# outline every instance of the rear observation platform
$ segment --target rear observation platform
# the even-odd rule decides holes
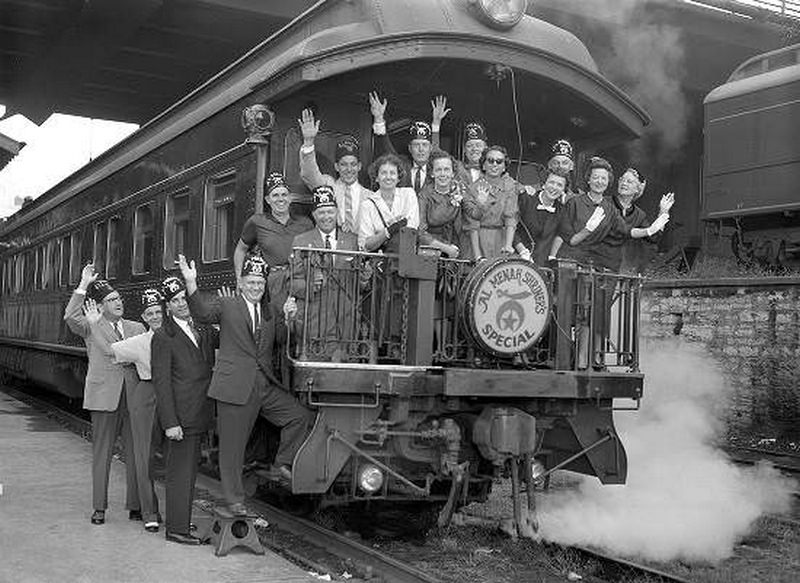
[[[224,557],[215,557],[213,545],[191,547],[165,541],[163,526],[158,534],[145,532],[141,522],[130,521],[124,508],[125,469],[119,461],[113,462],[109,485],[109,505],[104,526],[91,525],[91,445],[42,413],[4,393],[0,392],[0,539],[3,559],[0,563],[0,581],[21,583],[64,582],[99,583],[152,581],[203,583],[266,582],[297,583],[317,580],[300,568],[268,550],[263,556],[236,549]],[[211,518],[195,507],[193,520],[201,530]],[[157,484],[159,499],[164,502],[163,485]]]

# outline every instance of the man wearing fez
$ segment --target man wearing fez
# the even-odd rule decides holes
[[[235,250],[233,259],[235,272],[241,286],[240,274],[247,254],[257,248],[263,258],[270,267],[268,280],[269,298],[275,306],[280,308],[286,300],[288,288],[288,263],[291,252],[291,246],[295,236],[311,229],[313,225],[308,217],[290,213],[291,194],[284,176],[279,172],[271,172],[265,181],[264,214],[253,214],[245,223]]]
[[[156,420],[156,397],[152,382],[151,359],[151,344],[154,332],[162,326],[163,318],[163,297],[158,290],[150,288],[142,292],[141,301],[142,309],[141,318],[148,328],[146,332],[117,341],[110,345],[110,351],[116,363],[133,364],[136,368],[140,381],[134,390],[127,393],[127,404],[129,412],[133,442],[138,490],[145,530],[149,532],[158,532],[161,519],[152,477],[152,461],[156,444],[160,443],[161,430]],[[85,305],[85,314],[91,328],[93,339],[101,346],[106,346],[102,324],[103,318],[101,309],[94,300],[88,299]]]
[[[553,144],[551,148],[551,156],[547,165],[548,171],[564,177],[567,183],[560,201],[562,205],[575,196],[575,192],[572,189],[574,182],[574,151],[571,143],[564,139],[558,139]]]
[[[161,283],[166,315],[163,325],[154,335],[152,343],[152,372],[157,400],[157,412],[167,440],[166,477],[166,540],[183,544],[198,545],[202,541],[190,533],[190,524],[194,489],[202,435],[209,429],[212,412],[212,404],[206,393],[211,379],[217,340],[216,332],[210,327],[197,328],[192,320],[186,297],[186,286],[178,277],[168,277]]]
[[[212,300],[203,299],[197,292],[195,261],[187,262],[183,255],[179,255],[179,266],[186,283],[190,311],[195,320],[204,324],[220,324],[220,348],[208,393],[217,403],[217,430],[219,437],[219,466],[224,498],[232,515],[246,516],[242,471],[246,446],[254,424],[260,412],[268,422],[281,428],[280,446],[268,474],[277,481],[290,482],[293,458],[305,438],[313,415],[283,388],[273,373],[273,362],[277,343],[287,337],[283,319],[275,308],[270,306],[268,296],[265,292],[268,268],[261,256],[253,255],[246,258],[242,267],[239,294],[229,297],[216,297]],[[293,316],[293,307],[286,316]]]
[[[309,314],[304,328],[308,337],[322,340],[322,354],[316,354],[311,358],[339,361],[346,360],[346,340],[354,340],[355,324],[352,320],[357,280],[352,279],[354,274],[345,271],[351,269],[353,256],[317,253],[295,253],[292,260],[292,280],[290,294],[299,301],[298,310],[298,320],[303,321],[304,314]],[[294,238],[293,248],[303,247],[336,251],[357,251],[357,236],[337,228],[337,198],[331,186],[321,185],[314,189],[314,209],[312,214],[317,227]]]
[[[432,173],[429,163],[431,153],[434,148],[439,149],[439,133],[441,120],[446,114],[446,100],[440,95],[431,102],[433,113],[433,124],[418,120],[412,122],[409,128],[410,141],[408,147],[411,158],[410,162],[406,157],[400,157],[405,165],[405,176],[398,186],[403,187],[412,187],[418,195],[424,185],[433,181]],[[385,113],[388,103],[387,99],[381,100],[377,92],[371,92],[369,98],[371,111],[373,118],[373,132],[376,137],[376,150],[374,158],[376,159],[382,154],[389,153],[398,155],[386,131]]]
[[[123,318],[123,302],[119,293],[106,280],[99,280],[93,264],[89,263],[82,270],[80,283],[73,293],[65,309],[64,320],[72,331],[83,338],[87,350],[88,366],[85,383],[83,407],[91,412],[93,439],[92,443],[93,459],[92,467],[94,512],[91,517],[92,524],[102,525],[105,521],[105,513],[108,503],[108,480],[114,444],[118,435],[122,433],[126,466],[126,506],[131,520],[142,520],[142,516],[138,492],[134,450],[128,410],[128,396],[137,386],[139,380],[134,366],[115,363],[109,345],[117,340],[143,333],[145,329],[141,323]],[[87,295],[101,308],[102,318],[98,323],[99,335],[94,335],[83,311],[83,305]],[[103,339],[103,343],[96,341],[98,337]]]
[[[302,112],[302,119],[299,121],[303,138],[303,145],[300,149],[300,175],[307,187],[313,190],[319,186],[326,185],[332,188],[335,195],[335,201],[338,211],[336,219],[341,232],[357,234],[360,204],[371,193],[358,182],[362,166],[359,157],[359,143],[354,137],[348,136],[340,140],[336,145],[334,166],[338,175],[337,179],[320,171],[315,155],[315,139],[319,131],[320,121],[315,119],[312,110],[305,108]]]

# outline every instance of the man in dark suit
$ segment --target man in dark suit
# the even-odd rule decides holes
[[[85,383],[83,407],[91,412],[93,463],[92,467],[94,512],[91,517],[91,523],[99,525],[105,523],[105,511],[108,505],[108,480],[114,444],[118,435],[122,433],[126,467],[126,505],[131,520],[142,520],[140,502],[138,493],[133,441],[127,405],[127,395],[137,387],[139,379],[133,364],[117,364],[109,347],[113,342],[145,332],[145,328],[141,323],[122,318],[124,309],[121,295],[105,280],[99,280],[92,263],[83,267],[80,283],[73,293],[65,309],[64,319],[71,330],[82,337],[87,348],[88,366]],[[94,336],[83,311],[83,305],[87,295],[101,308],[102,316]]]
[[[274,375],[273,367],[276,339],[285,338],[286,332],[282,316],[270,307],[269,296],[265,291],[268,267],[258,255],[246,257],[241,274],[240,292],[234,297],[217,297],[210,301],[201,298],[197,291],[195,261],[187,262],[185,256],[179,255],[179,265],[186,284],[190,311],[195,320],[202,324],[220,324],[220,348],[208,395],[217,401],[217,427],[219,439],[219,463],[223,494],[231,514],[241,516],[246,514],[242,473],[246,445],[259,412],[271,423],[281,428],[280,445],[269,474],[274,479],[291,483],[291,466],[295,454],[305,438],[313,415],[284,389]]]
[[[412,187],[418,195],[422,188],[429,183],[433,183],[433,177],[430,165],[430,157],[432,150],[439,148],[439,133],[441,120],[446,114],[446,100],[440,96],[431,102],[433,113],[433,125],[421,120],[413,121],[409,128],[410,141],[408,145],[408,150],[411,157],[399,156],[388,135],[385,120],[385,113],[388,103],[385,98],[382,102],[377,93],[373,92],[369,95],[371,112],[373,116],[373,132],[375,136],[375,152],[373,158],[377,159],[380,155],[387,153],[398,155],[405,165],[405,176],[397,186],[404,187]]]
[[[197,545],[202,541],[190,533],[190,520],[201,438],[208,429],[211,421],[212,403],[206,395],[211,378],[217,337],[213,329],[194,327],[186,298],[186,286],[176,277],[168,277],[162,284],[166,315],[162,327],[154,334],[152,342],[152,376],[156,394],[158,415],[168,441],[166,468],[166,539],[174,542]]]
[[[355,234],[348,233],[337,227],[337,203],[334,189],[326,184],[314,188],[314,209],[312,213],[316,227],[295,237],[292,248],[302,247],[330,251],[328,252],[294,252],[291,261],[292,274],[290,294],[296,299],[298,317],[295,323],[303,322],[305,340],[316,340],[313,345],[300,339],[300,359],[342,361],[347,359],[347,342],[355,340],[356,324],[353,320],[357,289],[360,274],[353,271],[353,256],[335,254],[334,251],[357,251],[358,242]],[[313,348],[317,348],[316,353],[312,354]]]

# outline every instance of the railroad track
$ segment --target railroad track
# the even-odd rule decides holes
[[[269,522],[271,526],[291,534],[355,567],[357,571],[371,581],[389,583],[440,583],[439,579],[363,544],[306,519],[292,515],[276,507],[254,498],[249,498],[246,505]],[[6,394],[33,407],[69,430],[87,439],[91,439],[91,422],[44,399],[29,394],[16,388],[5,385],[1,388]],[[299,554],[289,546],[273,541],[266,541],[268,547],[309,569],[324,575],[325,565]],[[209,475],[203,475],[203,482],[206,489],[216,492],[222,491],[219,482]],[[340,574],[328,572],[334,578]]]
[[[612,556],[597,550],[579,546],[567,547],[582,557],[598,565],[591,578],[600,583],[613,583],[627,581],[636,581],[641,580],[650,583],[691,583],[689,580],[660,570],[631,561]]]

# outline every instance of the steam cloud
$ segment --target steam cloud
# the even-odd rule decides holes
[[[680,29],[662,22],[655,22],[651,11],[657,1],[645,2],[638,0],[592,0],[591,5],[592,10],[603,14],[603,19],[612,23],[595,32],[610,35],[606,42],[593,43],[598,46],[608,46],[606,51],[594,51],[601,71],[625,91],[651,115],[652,123],[642,140],[633,146],[630,153],[633,163],[639,165],[648,158],[655,157],[663,162],[675,161],[680,157],[688,129],[689,107],[682,89],[685,68],[682,35]]]
[[[722,427],[721,416],[729,390],[720,372],[707,354],[677,339],[643,343],[642,369],[647,377],[641,411],[616,414],[617,427],[628,454],[628,483],[623,486],[603,486],[595,479],[584,479],[576,490],[553,491],[542,497],[539,506],[540,533],[544,539],[564,544],[589,545],[605,549],[620,556],[635,557],[658,561],[717,562],[731,555],[735,542],[745,535],[760,515],[789,510],[793,482],[768,465],[746,468],[735,466],[713,443]]]

